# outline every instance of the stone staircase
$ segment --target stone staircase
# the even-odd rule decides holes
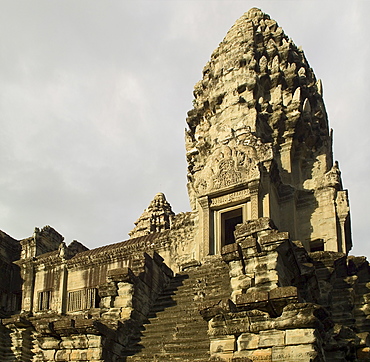
[[[211,258],[201,265],[190,267],[173,278],[169,286],[159,297],[148,318],[148,323],[144,325],[142,330],[132,342],[132,346],[127,351],[126,362],[158,361],[164,362],[177,361],[208,361],[210,341],[207,334],[208,324],[200,315],[198,308],[201,304],[229,298],[231,293],[229,279],[228,266],[217,256]]]

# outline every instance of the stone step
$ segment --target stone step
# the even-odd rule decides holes
[[[197,314],[189,315],[173,314],[169,315],[165,313],[155,318],[148,320],[151,322],[144,325],[144,330],[141,332],[145,332],[152,329],[157,327],[160,324],[164,326],[170,325],[179,326],[179,327],[187,325],[189,323],[194,323],[197,327],[200,325],[204,325],[208,324],[206,323],[198,312]]]
[[[171,288],[171,284],[161,296],[162,297],[169,295],[173,296],[174,295],[185,294],[190,291],[192,291],[198,289],[198,287],[206,287],[216,289],[222,289],[226,287],[229,287],[229,280],[225,281],[219,278],[211,279],[205,279],[203,280],[199,278],[198,279],[185,283],[180,287],[177,287]]]
[[[148,317],[151,322],[153,322],[157,320],[159,320],[163,322],[170,319],[176,320],[184,322],[184,321],[188,322],[201,316],[197,308],[190,310],[183,311],[180,308],[170,307],[169,306],[171,314],[166,313],[162,310],[156,312],[154,311],[150,313]]]
[[[216,278],[209,279],[203,278],[195,278],[192,280],[184,282],[181,286],[173,286],[170,284],[168,288],[166,290],[163,295],[172,295],[180,293],[181,294],[196,289],[200,286],[204,287],[205,286],[211,288],[220,288],[225,286],[229,286],[229,280],[225,281],[224,279],[218,277]]]
[[[171,319],[167,317],[166,318],[160,319],[159,320],[157,324],[154,324],[147,328],[146,329],[143,333],[144,334],[152,333],[152,331],[171,330],[173,329],[178,331],[179,329],[186,328],[184,327],[189,328],[189,324],[193,324],[194,328],[191,325],[191,329],[200,328],[202,328],[204,325],[200,319],[194,318],[182,318],[181,320],[177,319]]]
[[[141,345],[138,345],[136,350],[132,348],[134,354],[126,354],[126,356],[135,357],[140,357],[147,356],[148,360],[151,360],[150,357],[162,355],[162,356],[166,355],[168,357],[178,357],[185,356],[190,357],[190,355],[198,358],[203,357],[209,356],[209,344],[202,343],[204,344],[194,342],[194,339],[190,344],[184,345],[180,343],[165,344],[163,345],[158,343],[156,348],[148,348]],[[176,354],[173,352],[176,351]]]
[[[227,288],[224,289],[220,289],[202,290],[198,293],[181,294],[179,295],[162,297],[158,299],[151,309],[150,317],[155,317],[154,314],[159,313],[165,310],[170,309],[173,311],[178,310],[184,311],[184,305],[187,306],[185,310],[186,312],[188,311],[197,310],[199,306],[205,301],[218,303],[216,302],[231,296],[222,292]]]
[[[182,298],[173,300],[163,300],[159,303],[156,303],[152,308],[148,318],[154,318],[161,314],[164,311],[168,309],[175,313],[176,311],[183,312],[187,314],[194,312],[198,313],[198,307],[205,302],[214,303],[218,303],[222,299],[221,296],[212,296],[207,297],[207,293],[204,298],[198,298],[198,300],[194,301],[193,298],[191,299]],[[185,305],[190,305],[185,311],[183,307]]]
[[[128,356],[126,362],[147,362],[151,361],[156,362],[208,362],[210,355],[208,354],[202,354],[200,355],[195,353],[191,353],[191,351],[186,352],[175,357],[170,354],[166,353],[151,355],[153,354],[141,354],[132,356]]]
[[[194,339],[195,333],[198,331],[193,330],[193,334],[190,334],[186,336],[183,336],[175,331],[174,330],[172,335],[163,335],[160,333],[153,334],[149,336],[143,336],[141,340],[136,343],[133,347],[137,350],[137,347],[143,346],[143,341],[145,341],[145,348],[148,348],[150,346],[156,348],[167,348],[167,346],[172,349],[178,345],[184,346],[178,348],[180,349],[192,347],[197,347],[196,350],[202,346],[208,350],[210,342],[208,336],[204,330],[203,333],[196,333],[197,337]]]
[[[200,361],[208,361],[209,355],[209,343],[194,343],[194,340],[190,340],[189,342],[183,343],[179,342],[178,344],[166,344],[163,346],[157,343],[156,347],[151,347],[137,346],[136,349],[131,349],[131,351],[127,351],[124,356],[126,356],[128,361],[142,361],[140,360],[149,361],[153,360],[157,361],[161,361],[178,360],[178,358],[182,358],[179,360]],[[157,359],[153,358],[157,357]]]
[[[228,267],[226,266],[221,266],[217,267],[211,266],[202,266],[200,267],[192,268],[192,269],[178,274],[175,276],[181,276],[183,277],[185,282],[191,279],[201,278],[204,277],[210,278],[210,279],[219,277],[220,274],[224,274],[228,275],[229,271]]]
[[[170,307],[172,310],[177,309],[185,310],[180,306],[187,306],[186,310],[196,310],[201,303],[206,302],[217,302],[223,299],[231,297],[229,294],[222,294],[222,292],[218,290],[202,290],[197,293],[193,293],[190,295],[181,295],[175,298],[168,297],[166,298],[162,298],[155,303],[151,309],[152,312],[160,312]]]
[[[209,350],[210,342],[208,336],[197,335],[197,339],[194,339],[194,334],[191,339],[190,335],[186,338],[182,337],[177,337],[176,339],[165,344],[165,348],[166,350],[173,349],[184,350],[188,350],[190,346],[192,348],[193,348],[197,350],[204,349],[207,351]]]
[[[207,325],[202,324],[198,321],[194,323],[194,327],[189,327],[182,325],[176,325],[175,323],[163,325],[157,325],[150,329],[144,330],[141,336],[137,336],[136,341],[140,338],[140,340],[145,340],[149,343],[152,339],[154,342],[160,338],[168,336],[168,339],[181,338],[189,338],[189,336],[193,339],[195,335],[199,335],[204,336],[208,339],[207,332]]]
[[[172,295],[170,296],[185,294],[190,291],[198,289],[198,287],[205,287],[209,288],[218,289],[229,288],[230,286],[229,280],[224,280],[226,279],[218,277],[213,279],[209,279],[199,278],[184,282],[181,286],[173,286],[171,283],[161,295],[161,296]]]
[[[214,282],[218,280],[222,280],[222,277],[220,277],[220,274],[228,274],[228,272],[220,269],[221,270],[213,270],[212,273],[214,274],[210,275],[206,273],[197,273],[193,275],[189,275],[189,278],[183,280],[183,285],[186,285],[191,284],[198,281],[199,280],[207,280],[211,282]]]
[[[217,260],[216,266],[209,264],[190,268],[174,277],[164,292],[159,296],[148,317],[148,323],[144,324],[141,334],[131,339],[131,346],[126,352],[127,362],[158,361],[180,361],[184,362],[191,361],[205,362],[209,360],[209,349],[208,324],[200,315],[198,308],[203,302],[215,302],[230,297],[230,289],[228,267]]]

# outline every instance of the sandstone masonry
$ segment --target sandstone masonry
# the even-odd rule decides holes
[[[90,250],[76,240],[66,246],[63,236],[50,226],[36,228],[29,238],[17,240],[0,231],[0,264],[3,275],[0,281],[0,358],[4,361],[41,362],[52,361],[95,362],[154,361],[225,361],[229,362],[274,361],[370,361],[370,268],[366,258],[347,255],[352,246],[348,192],[343,188],[338,163],[333,160],[332,137],[324,104],[322,82],[316,78],[303,53],[271,18],[258,9],[252,8],[235,23],[203,69],[203,78],[195,85],[193,107],[187,114],[186,155],[188,163],[188,189],[192,212],[175,214],[163,193],[158,193],[137,220],[128,240]]]

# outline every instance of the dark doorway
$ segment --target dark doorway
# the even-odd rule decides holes
[[[241,224],[243,222],[242,209],[243,208],[237,208],[239,209],[232,210],[221,214],[221,246],[223,246],[229,244],[235,243],[234,231],[237,224]]]
[[[310,242],[310,251],[313,252],[320,251],[324,251],[324,243],[323,239],[317,239]]]

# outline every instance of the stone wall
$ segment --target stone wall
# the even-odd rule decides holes
[[[55,310],[40,311],[27,315],[16,315],[2,321],[1,331],[4,337],[0,345],[0,350],[13,352],[4,355],[4,361],[10,361],[17,360],[38,362],[45,361],[121,361],[120,355],[128,346],[133,333],[137,331],[146,319],[150,309],[160,293],[165,288],[173,274],[171,270],[163,263],[163,259],[157,253],[152,253],[152,257],[144,253],[140,266],[136,264],[136,274],[129,268],[117,268],[108,270],[105,281],[100,283],[97,288],[98,292],[97,297],[99,301],[97,305],[77,311],[67,311],[67,315],[59,313]]]
[[[238,226],[235,233],[237,242],[224,247],[222,253],[224,261],[228,263],[232,290],[231,302],[224,304],[225,308],[205,308],[201,312],[209,322],[210,350],[213,361],[336,361],[352,360],[361,361],[370,359],[369,340],[370,326],[369,322],[370,312],[368,301],[370,276],[369,264],[364,257],[355,257],[336,252],[322,251],[308,253],[300,242],[292,243],[287,232],[278,232],[270,220],[266,218],[248,222]]]

